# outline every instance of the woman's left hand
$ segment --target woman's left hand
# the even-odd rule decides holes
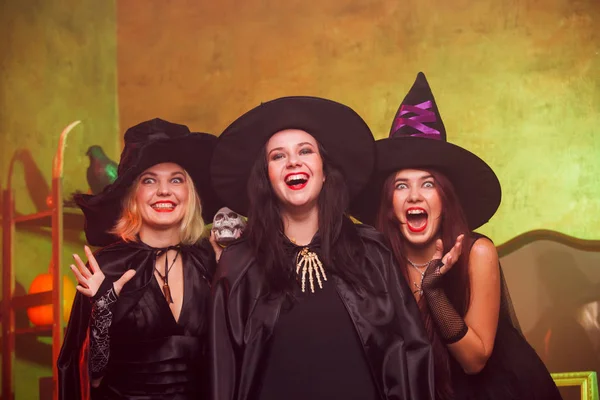
[[[432,260],[441,259],[443,264],[440,268],[438,272],[442,275],[449,271],[456,262],[460,256],[462,252],[462,243],[464,238],[464,234],[462,234],[457,237],[455,244],[442,258],[443,250],[443,242],[441,239],[437,239],[436,244],[436,250]]]
[[[223,249],[216,241],[216,238],[213,230],[211,228],[209,241],[215,253],[215,258],[217,263],[219,262]]]

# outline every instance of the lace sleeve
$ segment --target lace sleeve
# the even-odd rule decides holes
[[[104,375],[109,360],[110,350],[110,328],[112,323],[114,306],[117,300],[117,296],[112,283],[105,280],[102,284],[98,292],[92,299],[92,307],[89,336],[89,366],[90,376],[92,380],[100,378]]]

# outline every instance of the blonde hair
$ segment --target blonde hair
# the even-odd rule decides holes
[[[188,197],[187,206],[182,220],[180,224],[180,240],[182,244],[191,245],[196,243],[203,237],[205,225],[202,216],[202,210],[201,201],[195,188],[194,182],[184,169],[185,180],[188,191]],[[123,200],[121,216],[110,233],[120,237],[124,241],[129,242],[136,241],[142,226],[142,218],[136,202],[136,195],[140,182],[139,176],[134,184],[129,190]]]

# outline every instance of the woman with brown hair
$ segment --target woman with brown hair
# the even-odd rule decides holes
[[[85,230],[89,245],[104,246],[94,255],[85,247],[89,267],[76,255],[72,269],[79,283],[76,297],[58,363],[60,399],[106,399],[157,399],[188,400],[208,397],[208,365],[206,351],[208,323],[207,308],[210,296],[210,281],[215,268],[215,257],[210,245],[202,238],[204,230],[203,218],[211,220],[219,205],[210,185],[208,168],[216,137],[208,134],[190,133],[187,127],[155,118],[137,125],[127,130],[116,181],[97,195],[80,195],[75,199],[85,214]]]
[[[521,334],[499,264],[497,250],[489,239],[472,231],[490,219],[500,205],[501,193],[499,181],[489,166],[474,154],[446,141],[446,133],[433,96],[424,75],[420,72],[416,81],[400,107],[393,122],[390,138],[377,141],[377,167],[373,183],[353,206],[356,215],[361,221],[374,224],[388,240],[396,260],[417,301],[434,351],[435,367],[436,399],[559,399],[560,395],[547,370],[533,349]],[[441,260],[436,256],[456,241],[463,247],[459,259]]]

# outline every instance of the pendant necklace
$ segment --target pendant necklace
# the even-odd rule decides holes
[[[428,266],[429,262],[427,262],[423,264],[418,264],[411,261],[410,259],[406,258],[406,259],[411,266],[421,275],[420,282],[421,283],[413,282],[416,290],[413,291],[413,294],[417,293],[421,296],[423,295],[423,291],[422,287],[426,269],[426,267],[424,271],[420,269]]]
[[[154,268],[159,277],[163,281],[163,285],[162,287],[165,298],[168,303],[173,303],[173,301],[168,281],[168,274],[174,265],[179,255],[180,250],[178,249],[176,254],[172,261],[171,266],[168,266],[168,252],[165,251],[165,273],[163,276],[156,267],[156,264]]]

